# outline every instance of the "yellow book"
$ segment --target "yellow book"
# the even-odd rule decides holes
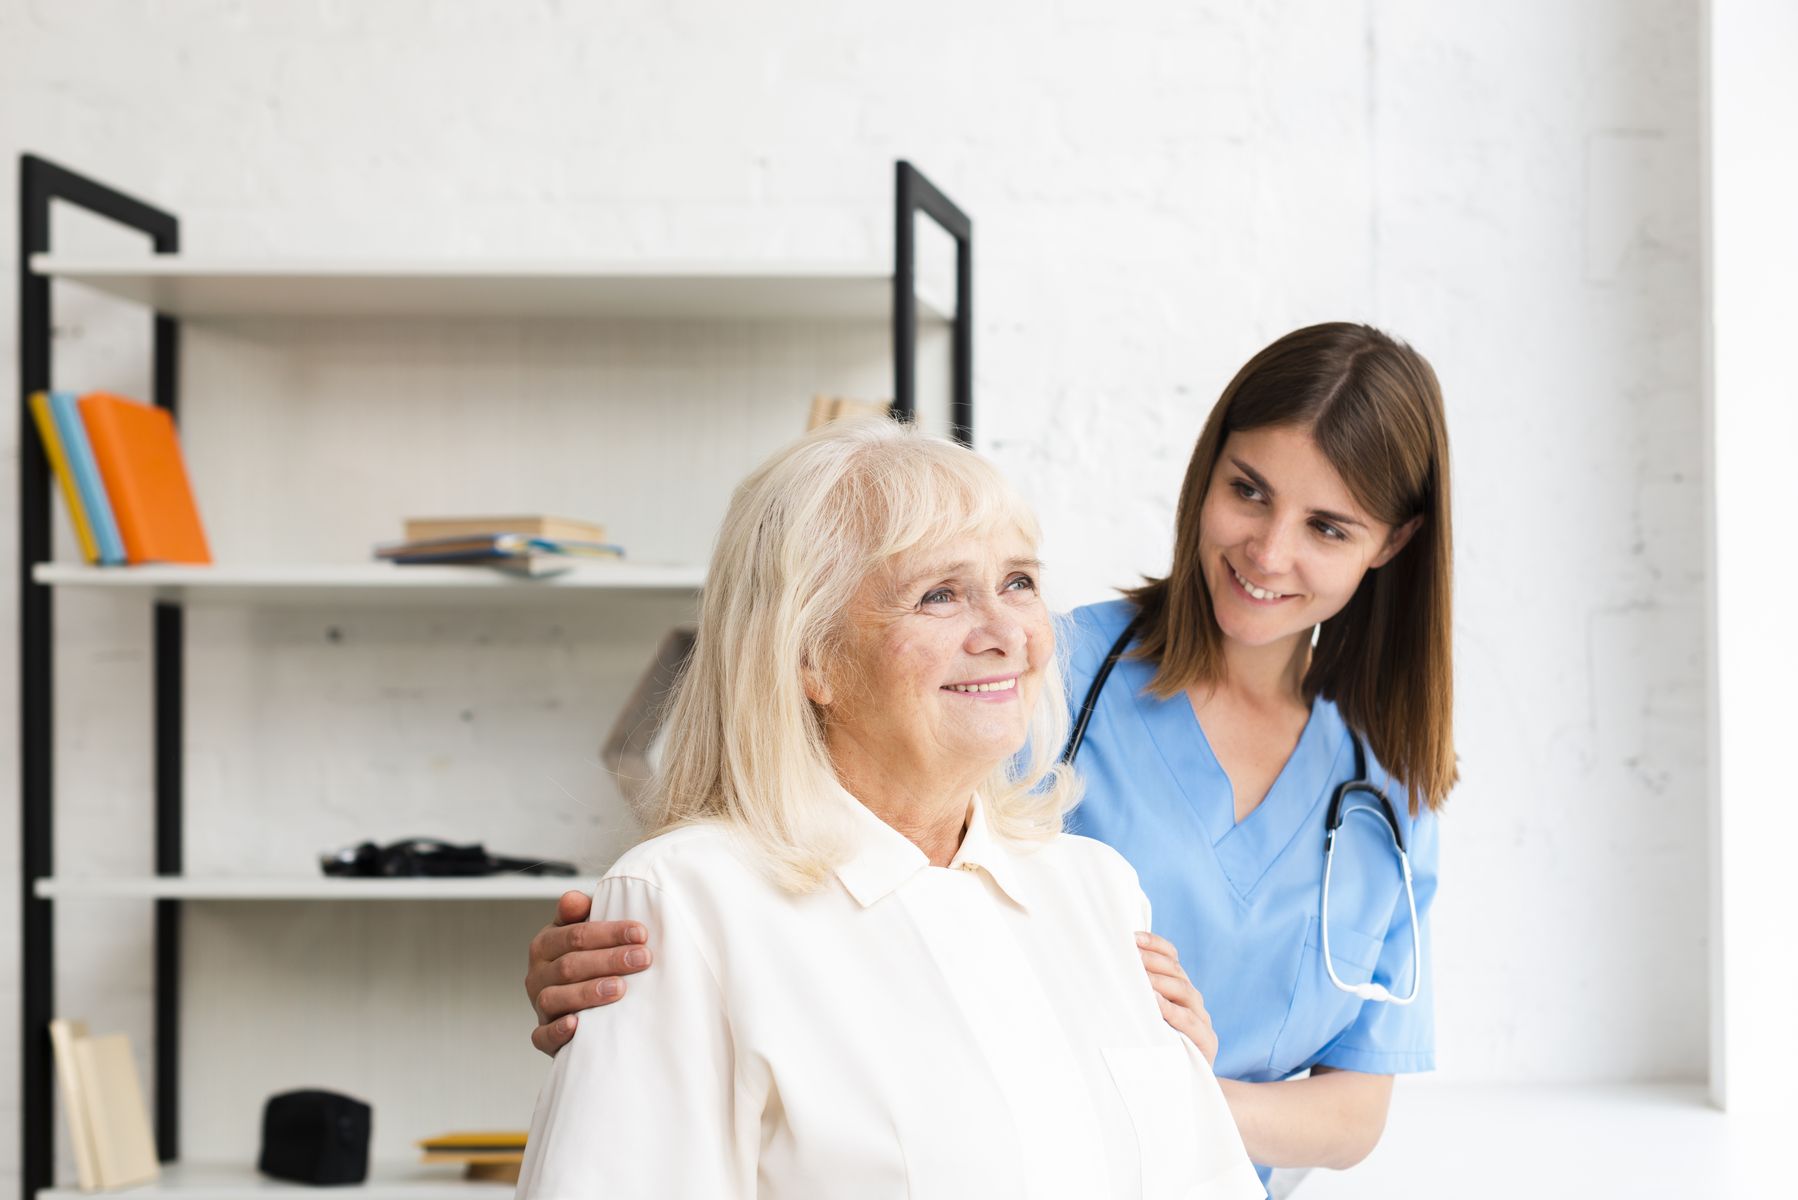
[[[428,1152],[465,1151],[483,1151],[490,1152],[523,1151],[528,1135],[527,1131],[456,1131],[417,1141],[417,1145]]]
[[[99,552],[84,504],[58,434],[47,393],[35,392],[29,398],[30,407],[53,470],[58,480],[70,513],[84,559],[91,564],[99,562]]]

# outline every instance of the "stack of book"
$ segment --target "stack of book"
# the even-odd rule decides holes
[[[522,1131],[480,1132],[454,1132],[423,1140],[417,1143],[423,1151],[422,1161],[426,1163],[459,1163],[465,1165],[464,1178],[501,1183],[517,1183],[528,1134]]]
[[[163,409],[98,391],[77,398],[68,392],[33,393],[28,400],[44,450],[61,487],[84,558],[92,564],[209,563],[211,559],[172,417]]]
[[[49,1022],[52,1047],[66,1112],[66,1124],[72,1138],[79,1185],[85,1191],[123,1187],[155,1180],[159,1174],[159,1160],[128,1037],[122,1033],[90,1038],[84,1022],[59,1019]]]
[[[607,542],[604,526],[552,516],[418,518],[405,521],[404,540],[376,545],[375,557],[403,565],[462,564],[499,567],[516,573],[535,576],[564,572],[580,561],[622,558],[623,548]]]

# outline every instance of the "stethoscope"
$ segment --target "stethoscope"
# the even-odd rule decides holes
[[[1421,941],[1411,871],[1397,815],[1385,792],[1368,777],[1366,745],[1360,735],[1352,735],[1355,757],[1353,777],[1336,788],[1327,811],[1323,877],[1321,886],[1320,919],[1323,960],[1329,979],[1336,988],[1365,1000],[1407,1005],[1417,999],[1421,978]],[[1412,987],[1407,995],[1398,998],[1382,985],[1371,981],[1354,985],[1341,979],[1334,968],[1329,941],[1329,899],[1336,832],[1348,817],[1359,811],[1383,817],[1401,868],[1409,912],[1413,949]],[[1084,697],[1061,762],[1073,765],[1105,682],[1140,628],[1142,616],[1133,619],[1113,644]],[[1378,806],[1349,799],[1358,793],[1378,800]]]

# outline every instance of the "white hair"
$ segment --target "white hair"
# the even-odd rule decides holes
[[[966,537],[1016,531],[1037,546],[1041,534],[1033,513],[989,461],[954,443],[887,420],[833,423],[773,455],[737,487],[719,534],[705,585],[696,643],[673,700],[658,774],[639,802],[639,817],[652,832],[700,820],[723,822],[741,835],[778,885],[798,893],[818,887],[848,854],[840,808],[829,798],[841,788],[826,747],[822,715],[804,691],[807,666],[833,661],[852,620],[853,600],[866,580],[901,554]],[[1029,722],[1028,751],[998,766],[980,787],[987,818],[998,833],[1027,842],[1051,839],[1078,797],[1077,778],[1057,760],[1068,730],[1060,654],[1052,655]]]

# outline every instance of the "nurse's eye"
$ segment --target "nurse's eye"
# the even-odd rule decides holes
[[[1346,541],[1348,535],[1338,527],[1324,521],[1315,521],[1314,526],[1327,540],[1338,541]]]
[[[1245,480],[1238,479],[1232,481],[1230,486],[1240,498],[1249,501],[1257,501],[1262,499],[1262,494],[1256,487]]]

